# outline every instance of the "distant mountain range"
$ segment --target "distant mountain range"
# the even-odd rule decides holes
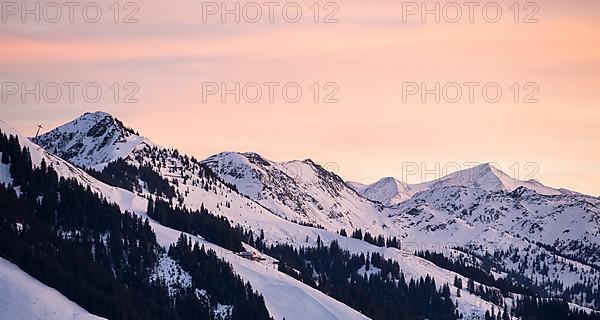
[[[524,187],[528,189],[533,190],[540,194],[549,195],[573,194],[574,192],[563,189],[560,190],[545,186],[536,180],[521,181],[511,177],[493,165],[488,163],[484,163],[473,167],[461,170],[435,180],[417,184],[409,184],[401,181],[393,177],[385,177],[369,185],[349,181],[348,184],[354,189],[366,198],[383,203],[388,206],[397,204],[410,198],[417,193],[422,191],[451,186],[460,186],[468,188],[476,188],[488,191],[512,191],[520,187]]]

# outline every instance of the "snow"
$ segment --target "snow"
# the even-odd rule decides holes
[[[358,190],[363,188],[367,186],[367,184],[359,183],[361,182],[350,181],[346,181],[346,184],[351,188],[354,190]]]
[[[228,316],[231,315],[233,307],[234,306],[228,305],[218,304],[215,311],[214,312],[217,319],[227,319]]]
[[[187,288],[191,287],[192,283],[192,278],[190,274],[185,271],[171,258],[168,255],[164,254],[160,257],[158,265],[153,275],[153,279],[162,279],[167,285],[169,289],[169,294],[174,295],[178,287]]]
[[[583,307],[573,303],[569,303],[569,308],[574,311],[583,311],[589,314],[596,312],[594,310],[586,307]]]
[[[549,195],[557,195],[573,192],[567,191],[563,191],[546,186],[535,180],[520,181],[508,175],[490,163],[485,163],[474,167],[460,170],[438,179],[417,184],[409,184],[398,180],[392,177],[383,178],[374,183],[369,185],[365,185],[354,182],[349,183],[358,193],[369,199],[380,202],[388,206],[400,203],[410,198],[421,191],[453,186],[458,186],[482,189],[488,191],[512,191],[520,187],[524,187],[528,189],[533,190],[540,194]]]
[[[208,191],[190,181],[204,181],[197,173],[197,169],[172,172],[171,168],[180,167],[180,159],[170,155],[157,162],[167,164],[156,169],[165,177],[178,182],[176,188],[182,194],[185,207],[196,209],[203,205],[209,210],[256,232],[263,229],[268,243],[286,243],[298,246],[314,245],[318,236],[327,244],[336,239],[341,246],[355,253],[378,252],[399,262],[408,279],[431,275],[439,286],[453,282],[455,274],[413,255],[414,250],[431,250],[448,253],[453,246],[481,246],[479,253],[516,247],[536,255],[544,254],[557,259],[558,271],[551,270],[549,275],[569,285],[579,282],[580,277],[599,280],[590,267],[568,259],[558,257],[536,245],[534,241],[552,244],[557,240],[567,243],[572,240],[600,244],[600,199],[545,187],[534,181],[516,181],[490,165],[483,165],[433,181],[417,185],[407,185],[392,178],[383,179],[381,188],[373,188],[375,194],[386,196],[377,200],[389,206],[365,199],[351,188],[360,189],[356,183],[345,183],[333,173],[327,172],[309,160],[278,163],[266,159],[254,153],[225,152],[204,160],[224,181],[235,184],[239,194],[220,183]],[[196,237],[234,265],[236,272],[263,295],[270,313],[277,318],[295,319],[306,312],[298,313],[294,306],[308,306],[313,317],[317,319],[328,318],[333,314],[343,318],[361,317],[354,310],[278,272],[269,257],[264,263],[252,262]],[[138,195],[102,184],[82,171],[31,144],[33,158],[51,160],[61,175],[75,178],[120,205],[123,210],[133,211],[145,217],[146,200]],[[339,236],[335,232],[342,228],[349,231],[360,228],[375,235],[398,236],[402,242],[403,250],[376,247],[362,241]],[[478,319],[493,305],[463,291],[460,298],[454,297],[466,319]],[[157,146],[145,139],[128,154],[111,154],[135,163],[132,159],[148,157],[148,146]],[[175,241],[180,233],[151,222],[159,240],[164,247]],[[394,190],[406,191],[412,196],[394,205],[395,200],[386,203],[385,199],[394,197]],[[314,223],[323,226],[326,230],[302,226],[288,220]],[[497,261],[509,270],[515,270],[516,264],[506,261]],[[523,274],[533,280],[541,280],[530,268]],[[561,266],[576,265],[576,270],[561,270]],[[183,175],[193,177],[184,182]]]
[[[371,200],[380,202],[386,206],[390,206],[404,201],[410,198],[415,192],[411,190],[411,186],[392,177],[387,177],[381,179],[374,183],[369,185],[360,184],[355,182],[348,183],[353,189],[363,196]]]
[[[369,270],[366,270],[366,266],[363,265],[357,272],[357,274],[368,277],[374,274],[379,274],[381,271],[382,270],[378,268],[371,265],[369,266]]]
[[[279,163],[265,159],[254,153],[242,153],[224,152],[211,157],[203,161],[226,182],[234,184],[239,192],[257,202],[276,215],[288,220],[319,225],[330,230],[369,228],[378,233],[382,232],[385,219],[381,213],[381,205],[375,203],[362,197],[353,190],[338,176],[324,169],[310,160],[294,161]]]
[[[12,179],[10,173],[10,165],[8,164],[4,164],[0,163],[0,184],[8,185],[12,184]],[[0,151],[0,158],[2,153]]]
[[[543,185],[535,180],[521,181],[511,177],[490,163],[485,163],[474,167],[458,171],[436,180],[414,185],[414,189],[419,191],[429,189],[429,190],[442,187],[455,186],[459,186],[483,189],[489,191],[512,191],[520,187],[524,187],[542,194],[551,195],[560,195],[560,191]]]
[[[47,150],[61,150],[59,155],[65,158],[72,163],[78,166],[100,169],[109,162],[119,158],[124,158],[133,150],[145,141],[145,138],[134,134],[126,129],[114,118],[110,114],[103,112],[97,112],[93,113],[86,113],[80,117],[48,133],[39,136],[35,141],[45,145]]]
[[[224,180],[235,185],[239,192],[252,198],[257,198],[263,189],[263,185],[258,176],[252,169],[252,165],[248,158],[241,154],[233,152],[226,152],[216,156],[205,160],[204,162],[210,164],[216,163],[217,172],[221,171],[226,167],[234,166],[229,175]]]
[[[315,289],[303,284],[299,284],[298,281],[267,266],[235,256],[229,255],[227,260],[234,265],[234,269],[257,290],[265,297],[267,307],[271,315],[276,319],[337,319],[369,319],[354,310]]]
[[[31,276],[12,263],[0,257],[0,319],[12,320],[17,319],[71,320],[98,320],[104,319],[91,314],[64,296],[54,289],[47,286]]]
[[[544,254],[558,259],[556,271],[550,269],[549,276],[562,280],[567,287],[580,281],[580,276],[598,280],[591,267],[563,258],[558,257],[525,238],[516,236],[528,235],[550,245],[558,238],[564,240],[593,239],[592,243],[600,243],[598,204],[597,200],[571,194],[549,195],[540,194],[533,190],[526,189],[517,197],[507,192],[508,179],[493,181],[493,177],[487,175],[494,170],[489,166],[482,166],[474,179],[459,180],[457,174],[445,181],[448,185],[441,184],[431,189],[424,189],[399,205],[376,212],[379,217],[370,218],[373,211],[368,210],[360,211],[361,217],[355,221],[351,215],[345,230],[353,230],[349,226],[358,226],[375,234],[400,237],[404,250],[376,248],[361,241],[339,237],[331,232],[310,228],[302,228],[268,215],[269,210],[254,214],[247,212],[234,213],[236,207],[210,209],[254,230],[263,229],[268,240],[277,243],[286,243],[302,246],[313,245],[318,235],[326,243],[337,238],[341,246],[353,252],[381,252],[387,257],[400,261],[402,270],[411,278],[423,277],[428,274],[434,277],[439,285],[452,282],[455,275],[411,254],[417,250],[429,250],[448,253],[450,247],[481,246],[480,254],[506,249],[512,246],[525,250],[535,250],[536,256]],[[484,311],[491,309],[492,305],[474,296],[464,293],[459,299],[459,308],[467,317],[476,318],[482,316]],[[317,185],[318,181],[313,174],[298,170],[302,174],[295,179],[306,184],[296,191],[285,190],[284,194],[297,194]],[[268,162],[269,166],[257,166],[244,172],[260,172],[255,176],[263,176],[264,188],[275,179],[264,178],[277,175],[268,172],[283,164]],[[284,211],[277,199],[266,193],[255,199],[269,209]],[[216,168],[225,180],[232,177],[231,172],[243,172],[231,169],[241,167],[228,161],[218,161],[225,164]],[[542,281],[540,273],[534,273],[531,267],[524,275],[534,281]],[[511,271],[518,271],[515,265],[503,260],[497,262]],[[339,230],[337,225],[317,220],[330,231]],[[529,228],[534,225],[543,225],[543,230],[530,233]],[[234,183],[244,181],[244,175],[239,175],[228,181]],[[365,216],[385,226],[365,223]],[[194,199],[205,199],[204,204],[210,203],[206,197],[196,193]],[[572,264],[578,267],[574,271],[561,268]],[[407,214],[413,207],[421,210],[415,215]],[[566,228],[575,230],[567,234],[562,233]],[[327,196],[318,195],[320,203]],[[338,201],[345,204],[349,202],[346,198]],[[581,203],[591,202],[589,207]],[[294,210],[293,204],[287,210]],[[208,161],[216,161],[214,156]],[[185,203],[190,206],[195,206],[190,202]],[[235,199],[228,198],[235,204]],[[291,204],[286,201],[283,206]]]

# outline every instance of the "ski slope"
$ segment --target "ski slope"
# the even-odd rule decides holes
[[[0,257],[0,320],[40,319],[47,320],[97,320],[104,319],[91,314],[53,288],[47,286],[31,276],[14,264]]]

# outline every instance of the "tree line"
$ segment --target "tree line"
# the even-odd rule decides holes
[[[121,158],[109,163],[102,171],[97,171],[93,169],[86,169],[86,172],[97,179],[109,185],[132,191],[141,191],[145,188],[152,194],[162,197],[172,198],[176,195],[175,190],[172,186],[149,166],[142,164],[138,167],[131,165]],[[140,185],[139,181],[143,181],[145,185]]]
[[[227,218],[220,216],[213,215],[202,205],[200,209],[192,211],[186,208],[172,205],[165,201],[157,199],[158,200],[149,200],[147,211],[148,216],[166,226],[181,231],[191,234],[201,236],[213,243],[235,252],[245,251],[242,244],[243,232],[240,228],[235,228],[231,226]]]

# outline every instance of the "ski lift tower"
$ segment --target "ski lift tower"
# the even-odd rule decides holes
[[[40,124],[38,124],[37,127],[37,131],[35,137],[36,139],[38,136],[41,128],[42,130],[43,126]]]

